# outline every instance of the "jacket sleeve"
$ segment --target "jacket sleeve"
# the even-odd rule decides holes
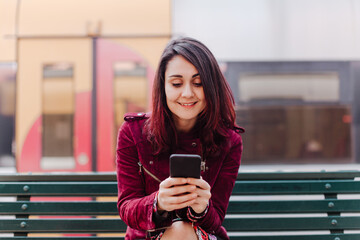
[[[226,234],[222,226],[221,226],[225,216],[231,194],[237,177],[241,159],[242,149],[242,141],[240,135],[236,134],[237,136],[233,141],[232,145],[228,154],[225,158],[220,170],[219,174],[211,190],[212,196],[209,203],[209,208],[207,214],[199,221],[195,224],[202,227],[206,231],[210,233],[217,234],[222,233]]]
[[[135,142],[128,122],[125,122],[119,131],[118,138],[116,160],[118,188],[118,201],[117,205],[120,217],[129,227],[139,230],[149,230],[155,228],[155,224],[152,220],[153,210],[153,204],[156,192],[146,196],[145,191],[145,184],[138,167],[138,154]]]

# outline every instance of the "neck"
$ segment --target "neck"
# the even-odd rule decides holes
[[[195,126],[196,120],[184,120],[174,119],[175,126],[177,131],[182,132],[188,132]]]

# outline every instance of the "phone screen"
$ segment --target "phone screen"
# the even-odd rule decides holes
[[[183,177],[188,178],[186,177],[196,178],[200,179],[201,167],[201,157],[200,155],[192,154],[172,154],[170,157],[170,176],[173,177]]]

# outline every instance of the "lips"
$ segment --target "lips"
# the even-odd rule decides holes
[[[193,102],[191,103],[179,103],[180,105],[185,106],[192,106],[196,104],[198,102]]]

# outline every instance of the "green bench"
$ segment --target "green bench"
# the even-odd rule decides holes
[[[232,240],[360,240],[360,172],[356,171],[346,172],[252,173],[240,173],[233,192],[224,224]],[[0,239],[104,239],[124,239],[120,236],[102,235],[108,233],[125,233],[126,225],[117,217],[116,200],[117,191],[115,174],[80,174],[0,174]],[[86,234],[86,236],[61,236],[53,234]],[[67,199],[63,197],[74,197],[83,199]],[[112,197],[109,199],[101,199],[97,197]],[[105,218],[112,215],[114,218]],[[47,236],[40,234],[52,234]]]

